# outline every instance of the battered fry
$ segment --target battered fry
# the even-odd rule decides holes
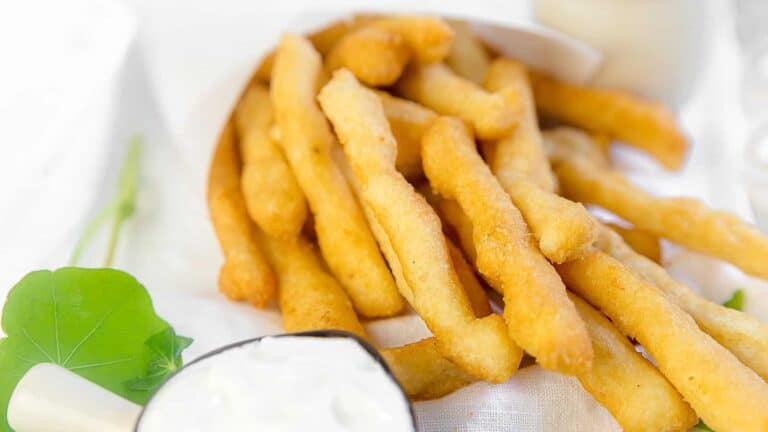
[[[601,227],[601,233],[597,245],[604,252],[621,262],[628,268],[667,294],[667,297],[692,316],[700,328],[733,353],[743,363],[752,369],[768,382],[768,326],[747,314],[707,300],[699,296],[685,285],[674,280],[663,267],[636,252],[625,244],[619,236],[606,227]]]
[[[379,96],[386,116],[393,134],[398,144],[396,166],[399,172],[409,179],[415,179],[423,176],[421,157],[421,139],[430,121],[437,116],[434,112],[414,102],[393,96],[383,91],[376,91]]]
[[[243,96],[235,111],[237,128],[240,139],[240,152],[243,161],[241,185],[246,207],[251,218],[270,235],[288,239],[298,237],[306,219],[307,213],[305,198],[278,145],[270,136],[269,129],[273,121],[273,112],[268,89],[259,84],[250,87]]]
[[[541,252],[553,262],[558,263],[581,257],[595,241],[597,234],[596,224],[583,205],[570,201],[555,194],[556,182],[551,170],[537,122],[535,108],[525,67],[514,60],[501,58],[492,62],[486,80],[486,88],[501,95],[511,104],[516,103],[522,107],[522,114],[517,128],[497,141],[486,141],[482,147],[492,171],[525,219],[538,242]]]
[[[509,103],[505,98],[498,94],[489,93],[473,82],[458,76],[445,65],[441,63],[424,66],[413,66],[408,68],[397,85],[397,91],[406,97],[442,114],[458,116],[472,125],[478,137],[485,139],[493,139],[502,137],[514,127],[520,113],[518,107]]]
[[[619,172],[598,166],[585,158],[576,157],[554,159],[555,172],[560,180],[563,194],[573,200],[597,205],[610,210],[635,226],[656,236],[665,238],[693,250],[729,261],[746,272],[762,278],[768,278],[768,239],[755,228],[726,212],[712,210],[697,200],[684,198],[657,198],[632,184]]]
[[[512,339],[535,358],[543,367],[571,374],[575,374],[590,369],[592,360],[592,348],[586,328],[566,294],[565,287],[554,269],[541,254],[534,242],[521,215],[478,154],[474,142],[461,121],[455,118],[441,117],[434,121],[424,137],[422,154],[425,172],[434,190],[446,198],[456,200],[472,224],[474,245],[477,255],[476,266],[487,281],[504,294],[504,316]]]
[[[326,69],[330,72],[343,67],[348,69],[360,80],[369,86],[384,86],[393,84],[401,75],[411,56],[411,51],[401,34],[376,27],[370,26],[349,33],[340,40],[326,57],[325,64]]]
[[[333,78],[321,91],[319,99],[324,111],[331,121],[342,143],[354,175],[361,186],[364,201],[374,214],[398,259],[403,274],[412,292],[412,305],[419,313],[437,339],[439,348],[446,357],[476,377],[493,382],[506,381],[518,366],[522,353],[509,339],[500,316],[492,315],[479,319],[475,317],[471,304],[454,270],[439,220],[432,209],[395,168],[397,145],[385,117],[379,97],[359,84],[351,73],[343,69],[335,72]]]
[[[730,352],[702,331],[688,314],[667,299],[661,291],[634,274],[613,258],[598,250],[583,258],[559,265],[557,269],[569,288],[607,315],[622,333],[639,341],[655,360],[660,370],[690,404],[707,425],[720,432],[768,431],[768,385],[754,372],[745,366]]]
[[[219,290],[233,300],[246,300],[258,307],[265,307],[274,294],[276,285],[274,276],[263,253],[256,243],[252,235],[250,219],[246,211],[240,187],[240,163],[238,155],[233,121],[229,120],[222,131],[211,164],[208,180],[208,204],[212,222],[224,256],[225,261],[220,270],[219,279]]]
[[[654,366],[635,351],[634,347],[615,327],[610,321],[579,297],[569,293],[569,297],[575,305],[579,314],[587,325],[592,342],[594,353],[593,367],[577,376],[586,390],[612,414],[625,432],[662,431],[686,431],[697,422],[698,417],[675,389]]]
[[[686,138],[676,124],[673,114],[661,105],[640,99],[624,92],[581,86],[560,81],[539,73],[531,73],[532,84],[538,110],[545,116],[594,132],[604,133],[648,153],[654,157],[666,168],[676,171],[682,165],[688,146]]]
[[[283,137],[280,142],[295,175],[306,196],[313,215],[321,251],[329,267],[349,294],[358,312],[367,317],[391,316],[402,309],[403,303],[362,212],[341,172],[332,159],[331,150],[336,143],[332,131],[315,100],[315,94],[322,71],[320,56],[306,39],[293,35],[285,35],[279,46],[272,77],[271,93],[277,124]]]
[[[490,62],[490,56],[478,38],[475,36],[467,22],[456,20],[447,21],[454,31],[454,40],[449,53],[445,61],[448,66],[458,75],[471,81],[479,85],[483,84]]]

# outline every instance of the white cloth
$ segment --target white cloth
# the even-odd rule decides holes
[[[62,2],[34,0],[27,9],[0,11],[0,43],[36,36],[37,43],[14,50],[9,62],[20,66],[9,89],[0,88],[0,127],[5,141],[0,146],[0,264],[0,296],[30,269],[63,266],[85,222],[111,194],[124,145],[135,132],[145,134],[138,211],[125,227],[115,265],[132,273],[150,289],[158,312],[182,333],[196,339],[184,356],[188,360],[226,343],[281,331],[279,314],[229,302],[216,292],[216,276],[221,259],[204,204],[204,181],[214,136],[239,85],[261,52],[253,47],[275,42],[281,31],[302,24],[295,21],[293,12],[312,2],[281,0],[265,11],[264,2],[185,0],[133,0],[139,23],[139,44],[129,45],[133,32],[133,17],[119,4],[96,0],[78,0],[50,11]],[[618,431],[615,421],[574,379],[531,366],[518,372],[508,383],[496,386],[478,383],[439,400],[417,403],[416,410],[421,431]],[[739,191],[738,152],[721,144],[734,120],[716,130],[719,139],[699,139],[712,131],[699,125],[715,124],[708,101],[716,98],[723,113],[733,107],[732,89],[733,70],[715,70],[720,74],[709,77],[708,88],[685,121],[696,131],[692,161],[682,176],[669,176],[640,161],[630,152],[621,152],[622,165],[653,191],[693,194],[719,206],[746,214],[742,193],[723,195],[723,188]],[[720,302],[734,289],[749,286],[747,309],[763,320],[768,319],[768,295],[764,283],[683,252],[671,262],[676,275],[705,288],[703,293]],[[526,2],[447,2],[419,1],[420,9],[453,11],[473,15],[489,12],[519,20],[527,16]],[[379,344],[391,346],[415,340],[429,333],[417,317],[405,317],[368,324],[368,329]],[[39,27],[5,26],[5,22],[34,23],[41,18],[22,20],[18,13],[30,14],[44,6],[56,19]],[[82,57],[54,54],[66,48],[76,51],[84,46],[105,47],[108,55],[97,49],[82,50]],[[707,180],[713,159],[728,161],[717,169],[723,175],[714,182]],[[734,54],[728,34],[722,37],[720,60]],[[323,4],[327,11],[345,5],[366,8],[351,0]],[[98,265],[98,251],[87,254],[82,264]],[[87,23],[102,25],[92,34],[81,31]],[[701,278],[705,266],[720,278]],[[53,99],[40,82],[59,91]],[[33,57],[37,62],[17,63]]]

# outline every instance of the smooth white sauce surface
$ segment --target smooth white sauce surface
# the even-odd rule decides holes
[[[237,431],[242,430],[291,432],[295,431],[388,432],[413,431],[408,404],[399,388],[376,361],[355,341],[345,338],[299,337],[275,337],[230,349],[188,367],[165,384],[147,407],[139,426],[139,432],[196,431]]]

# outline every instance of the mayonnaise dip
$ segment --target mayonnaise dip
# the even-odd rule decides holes
[[[337,337],[284,336],[266,338],[224,351],[190,365],[169,380],[153,398],[144,411],[137,430],[141,432],[194,431],[291,431],[396,432],[414,430],[408,403],[400,388],[375,359],[359,344],[351,338]]]

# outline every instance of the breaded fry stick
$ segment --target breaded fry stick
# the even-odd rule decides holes
[[[234,122],[230,119],[221,132],[209,171],[207,196],[212,222],[225,259],[219,275],[219,289],[232,300],[246,300],[258,307],[265,307],[275,292],[275,279],[264,255],[252,236],[251,222],[246,211],[240,187],[240,163],[237,152]]]
[[[622,333],[639,341],[655,360],[660,370],[691,405],[700,417],[711,427],[720,432],[738,431],[743,432],[768,430],[768,385],[754,372],[745,366],[730,352],[702,331],[688,314],[667,299],[661,291],[634,274],[613,258],[598,250],[583,258],[559,265],[558,270],[568,287],[605,313]]]
[[[328,54],[325,61],[326,70],[330,72],[343,67],[348,69],[360,80],[369,86],[385,86],[393,84],[401,75],[411,56],[411,51],[401,34],[376,27],[370,26],[349,33],[340,40]]]
[[[423,176],[421,157],[421,139],[430,121],[437,116],[434,112],[414,102],[393,96],[383,91],[377,91],[392,131],[398,144],[396,166],[399,172],[406,178],[415,179]]]
[[[485,292],[473,269],[466,260],[461,250],[448,238],[446,238],[446,243],[448,247],[448,251],[455,270],[461,284],[464,288],[476,317],[483,317],[489,315],[491,312],[489,301]]]
[[[610,162],[606,155],[597,142],[589,135],[583,131],[572,127],[561,126],[542,132],[544,145],[549,156],[553,161],[576,157],[585,157],[593,163],[599,166],[607,168],[610,166]]]
[[[369,317],[390,316],[402,310],[403,303],[362,212],[341,172],[332,159],[331,149],[336,143],[329,125],[315,101],[315,93],[322,70],[320,56],[306,39],[291,34],[284,36],[279,46],[272,77],[271,94],[277,123],[282,135],[281,144],[298,182],[305,194],[314,217],[318,239],[322,253],[331,270],[349,294],[358,312]]]
[[[768,326],[747,314],[707,300],[699,296],[685,285],[673,279],[664,268],[629,248],[618,235],[606,227],[602,227],[597,246],[603,251],[619,261],[632,271],[663,291],[674,302],[693,317],[701,329],[733,353],[743,363],[752,369],[768,382]]]
[[[477,381],[477,379],[465,372],[441,355],[436,338],[429,338],[415,343],[396,348],[385,349],[380,352],[407,393],[412,400],[425,400],[439,398]]]
[[[490,56],[478,38],[475,36],[470,27],[466,22],[458,20],[448,20],[449,25],[451,26],[454,32],[454,40],[449,53],[445,61],[448,66],[458,75],[471,81],[479,85],[483,84],[490,62]]]
[[[653,365],[636,352],[633,345],[615,327],[610,321],[579,297],[569,293],[569,297],[574,303],[579,314],[587,325],[592,342],[594,353],[593,367],[577,376],[584,388],[609,410],[625,432],[660,431],[686,431],[697,422],[698,417],[675,389]]]
[[[322,55],[327,55],[336,43],[343,38],[346,34],[363,25],[365,21],[356,19],[354,20],[340,20],[333,23],[312,33],[308,37],[317,51]],[[268,83],[271,79],[271,75],[275,57],[275,51],[272,50],[262,58],[254,74],[255,79],[264,83]]]
[[[291,171],[278,145],[270,136],[269,129],[273,121],[273,112],[268,89],[257,83],[248,89],[236,108],[235,115],[240,141],[240,151],[243,161],[241,185],[246,207],[250,216],[264,231],[273,236],[288,239],[297,237],[306,219],[307,211],[304,195]]]
[[[688,145],[685,137],[676,124],[673,114],[661,105],[647,101],[620,91],[594,88],[563,82],[542,74],[533,72],[531,76],[537,109],[544,115],[569,124],[594,132],[604,133],[650,154],[668,169],[679,169],[685,157]]]
[[[472,125],[478,137],[485,139],[495,139],[504,136],[514,127],[520,113],[516,106],[510,104],[502,95],[489,93],[473,82],[458,76],[442,63],[425,66],[414,65],[407,68],[397,85],[398,92],[406,97],[442,114],[458,116]]]
[[[312,245],[302,237],[284,241],[257,231],[257,238],[268,255],[270,261],[278,276],[278,296],[285,330],[291,332],[327,329],[344,330],[367,339],[367,334],[356,315],[349,297],[334,277],[327,273],[319,255]]]
[[[635,226],[659,237],[663,237],[696,251],[726,260],[746,272],[762,278],[768,278],[768,239],[754,227],[747,224],[734,215],[721,211],[712,210],[698,200],[685,198],[657,198],[632,184],[619,172],[598,166],[584,158],[557,159],[554,163],[555,171],[560,181],[563,194],[576,201],[594,204],[610,210]]]
[[[422,153],[425,173],[435,191],[445,197],[456,200],[472,223],[474,243],[477,255],[476,266],[488,282],[502,291],[505,303],[504,316],[511,338],[534,357],[543,367],[572,374],[584,371],[591,367],[592,349],[586,328],[566,294],[565,287],[554,269],[539,251],[528,230],[525,221],[477,152],[474,141],[461,121],[455,118],[441,117],[434,121],[424,136]]]
[[[636,252],[657,263],[661,263],[661,247],[659,238],[643,230],[633,227],[629,228],[614,224],[607,224],[607,226],[621,236],[624,241],[629,246]]]
[[[448,55],[453,41],[453,31],[449,25],[441,19],[427,16],[405,15],[397,15],[373,20],[370,25],[377,28],[398,33],[402,36],[410,48],[417,62],[424,64],[429,64],[441,61]]]
[[[368,340],[368,336],[356,315],[348,296],[335,279],[324,270],[321,259],[313,246],[301,238],[294,241],[283,241],[258,233],[259,242],[265,247],[278,275],[280,306],[286,331],[291,332],[332,329],[344,330]],[[475,381],[475,379],[447,360],[437,350],[434,338],[430,338],[406,346],[381,350],[383,356],[410,397],[416,400],[428,399],[441,397]]]
[[[335,72],[333,78],[321,91],[319,99],[324,111],[333,124],[343,146],[353,172],[362,189],[363,200],[375,215],[402,267],[402,272],[412,291],[412,305],[421,316],[438,341],[439,348],[446,357],[476,377],[493,382],[506,381],[518,366],[522,353],[509,339],[501,318],[493,314],[478,320],[473,311],[470,302],[454,270],[439,220],[432,209],[395,168],[396,151],[397,145],[385,117],[379,98],[372,92],[359,84],[350,72],[342,69]]]
[[[509,134],[495,142],[489,164],[496,175],[503,184],[526,178],[545,191],[552,192],[556,191],[556,180],[551,170],[540,132],[532,93],[526,67],[520,62],[506,58],[499,58],[491,62],[484,85],[488,91],[502,94],[510,105],[517,105],[522,108],[517,127]]]
[[[598,232],[594,220],[584,207],[555,194],[556,185],[537,124],[536,114],[525,67],[520,63],[509,59],[501,58],[492,62],[486,80],[486,88],[501,95],[511,104],[516,103],[522,107],[522,115],[517,128],[497,141],[483,142],[483,149],[491,169],[525,219],[538,242],[541,252],[553,262],[558,263],[581,257],[595,241]]]

